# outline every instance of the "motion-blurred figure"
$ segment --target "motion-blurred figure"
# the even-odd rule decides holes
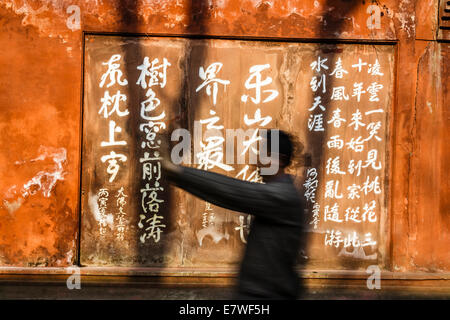
[[[210,203],[228,209],[253,215],[244,256],[240,270],[236,299],[296,299],[300,292],[299,278],[295,269],[298,254],[303,243],[302,234],[302,225],[304,205],[294,184],[291,176],[285,173],[285,168],[290,164],[293,151],[293,142],[289,134],[279,130],[279,154],[269,153],[274,130],[269,130],[265,142],[271,159],[278,162],[278,171],[272,175],[262,175],[264,183],[253,183],[232,178],[212,172],[176,165],[171,162],[168,154],[163,156],[162,164],[166,171],[168,179],[177,186]]]

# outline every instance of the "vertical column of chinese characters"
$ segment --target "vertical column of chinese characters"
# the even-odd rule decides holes
[[[126,213],[124,210],[125,205],[127,204],[126,198],[129,197],[125,194],[124,189],[124,187],[121,187],[118,191],[116,195],[116,205],[118,209],[118,212],[116,216],[116,239],[120,241],[123,241],[125,237],[125,231],[128,227],[128,221],[126,218]]]
[[[378,105],[379,101],[378,93],[384,86],[378,83],[374,77],[383,77],[378,59],[372,64],[362,61],[360,57],[357,63],[350,66],[356,73],[353,79],[361,79],[367,73],[371,83],[366,86],[363,81],[354,81],[351,95],[352,109],[348,110],[351,114],[351,119],[341,119],[339,107],[335,109],[329,122],[336,128],[346,128],[357,135],[346,141],[339,135],[332,135],[327,143],[328,149],[340,150],[352,155],[347,165],[347,170],[341,170],[340,156],[327,158],[326,171],[327,175],[338,176],[347,176],[348,181],[352,181],[348,185],[342,186],[343,194],[337,192],[337,186],[333,180],[326,182],[325,198],[336,199],[341,199],[346,202],[345,211],[339,214],[339,204],[335,203],[331,206],[325,206],[324,221],[331,221],[348,225],[359,225],[361,230],[364,224],[372,224],[377,222],[377,195],[382,194],[380,177],[376,172],[382,170],[382,161],[378,157],[378,147],[382,147],[382,139],[378,133],[382,126],[382,121],[377,120],[377,115],[384,114],[384,109]],[[377,254],[366,255],[363,248],[369,246],[375,250],[377,242],[372,239],[372,232],[367,232],[362,236],[355,231],[345,234],[340,230],[333,229],[325,231],[325,246],[343,247],[338,255],[346,255],[350,254],[354,257],[369,259],[376,259]],[[333,87],[333,94],[331,100],[350,100],[349,96],[345,94],[345,86]],[[338,59],[336,69],[342,68],[342,61]],[[361,181],[361,177],[367,177],[362,184],[356,182]],[[351,252],[346,251],[348,247],[354,247]],[[361,106],[361,101],[368,104]],[[362,153],[367,150],[365,157]]]
[[[224,163],[224,157],[223,144],[225,140],[223,133],[224,125],[219,125],[220,119],[216,111],[216,106],[218,99],[219,88],[223,86],[226,90],[226,86],[230,84],[229,80],[220,79],[218,76],[223,66],[221,62],[213,62],[205,69],[201,65],[199,68],[199,76],[202,82],[196,89],[196,92],[205,91],[208,96],[212,98],[212,105],[209,111],[210,117],[199,120],[200,130],[204,124],[207,130],[204,136],[200,142],[200,146],[201,150],[195,154],[198,169],[210,170],[216,167],[226,172],[234,170],[232,166]],[[206,202],[204,211],[202,215],[202,228],[214,228],[215,214],[210,203]]]
[[[307,110],[310,112],[308,120],[308,131],[315,134],[323,135],[325,130],[324,125],[324,115],[323,113],[326,109],[322,102],[323,95],[327,93],[326,82],[326,72],[329,68],[326,63],[328,59],[318,56],[317,60],[313,61],[310,65],[313,75],[310,81],[310,87],[314,96],[313,105]],[[316,199],[316,191],[319,186],[319,181],[318,177],[319,173],[317,168],[312,167],[307,169],[306,174],[306,179],[304,184],[305,190],[304,196],[306,200],[308,207],[312,207],[312,221],[309,223],[312,224],[314,229],[317,229],[320,221],[319,211],[320,213],[320,205]]]
[[[249,159],[251,164],[255,164],[251,159],[255,159],[259,155],[258,142],[262,140],[260,133],[260,129],[268,126],[272,121],[272,116],[263,116],[260,109],[267,103],[273,101],[279,96],[279,92],[271,87],[273,80],[270,76],[266,76],[263,80],[263,72],[267,73],[271,68],[270,64],[259,64],[249,67],[249,75],[244,84],[248,92],[241,96],[241,101],[248,106],[253,114],[252,115],[244,114],[243,120],[246,127],[250,129],[250,135],[248,140],[243,141],[243,145],[238,147],[239,156],[244,157],[248,154]],[[235,177],[247,181],[259,183],[263,183],[262,179],[259,172],[259,167],[250,172],[250,165],[246,164]],[[251,220],[251,216],[239,215],[239,225],[234,229],[239,232],[240,238],[243,243],[246,243],[244,231],[248,234]]]
[[[106,234],[107,220],[107,215],[106,213],[109,194],[108,189],[106,188],[102,188],[98,191],[97,195],[97,199],[99,215],[99,232],[102,237]]]
[[[142,64],[136,68],[141,72],[136,84],[146,91],[145,95],[146,99],[140,103],[140,118],[143,122],[139,124],[139,130],[144,134],[140,147],[144,150],[143,157],[139,158],[139,163],[141,164],[142,180],[144,187],[140,189],[141,197],[141,207],[143,212],[139,216],[138,228],[142,229],[142,233],[139,238],[141,243],[145,243],[147,239],[152,239],[156,243],[160,241],[163,230],[166,226],[162,221],[164,217],[159,215],[160,207],[165,201],[159,197],[158,191],[163,193],[164,189],[161,184],[161,158],[158,150],[162,144],[157,134],[167,127],[165,121],[166,116],[165,111],[161,111],[161,102],[154,90],[158,87],[162,89],[166,86],[167,80],[167,70],[171,65],[165,57],[160,62],[159,58],[155,58],[150,62],[149,57],[145,57]]]
[[[129,110],[122,106],[127,102],[127,94],[121,93],[120,89],[128,84],[127,80],[123,78],[123,74],[120,67],[121,54],[113,54],[109,60],[102,63],[107,68],[106,72],[102,75],[98,86],[105,89],[100,102],[101,106],[98,112],[99,115],[108,121],[108,130],[107,134],[108,138],[106,141],[101,141],[100,145],[102,152],[100,159],[102,163],[107,163],[106,171],[109,175],[109,184],[113,183],[120,171],[120,163],[125,163],[128,157],[124,154],[123,147],[127,145],[127,141],[120,139],[122,128],[115,122],[129,115]],[[107,201],[109,194],[107,188],[101,188],[97,194],[100,211],[100,235],[104,236],[106,233],[107,217],[106,213],[107,205]]]
[[[330,99],[330,103],[334,103],[338,102],[341,108],[339,106],[332,110],[332,114],[330,118],[327,122],[329,134],[329,139],[326,145],[327,150],[326,155],[336,154],[336,150],[341,151],[344,145],[343,141],[340,134],[345,131],[345,124],[347,120],[343,118],[341,114],[344,102],[350,99],[345,87],[338,84],[339,79],[345,79],[348,72],[343,66],[342,59],[339,57],[336,62],[333,71],[330,71],[329,76],[334,77],[333,82],[338,85],[333,86]],[[340,224],[344,221],[340,217],[339,212],[340,202],[343,198],[342,189],[342,176],[346,174],[341,168],[342,155],[327,157],[325,174],[326,178],[324,199],[330,199],[332,204],[328,204],[324,205],[323,216],[323,223],[332,222],[336,224]],[[333,242],[328,239],[329,229],[325,236],[325,245],[334,244],[338,243],[339,238]],[[342,232],[333,229],[331,232],[337,233],[338,238]],[[339,184],[341,181],[341,187]]]

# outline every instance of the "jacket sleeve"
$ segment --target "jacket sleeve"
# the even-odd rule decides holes
[[[292,190],[287,190],[283,183],[277,183],[263,184],[244,181],[232,178],[212,172],[186,167],[182,167],[181,173],[168,173],[169,178],[179,187],[202,199],[218,206],[226,208],[235,211],[250,213],[256,216],[261,216],[274,222],[287,223],[289,218],[286,214],[287,209],[300,204],[293,199]]]

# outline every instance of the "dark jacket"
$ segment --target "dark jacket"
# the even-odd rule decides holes
[[[292,177],[286,174],[278,177],[273,181],[263,184],[244,181],[232,178],[212,172],[182,166],[182,174],[169,174],[169,178],[179,187],[212,204],[235,211],[252,214],[254,217],[247,240],[247,245],[240,269],[238,290],[241,297],[255,298],[294,299],[298,296],[299,283],[297,274],[295,270],[296,260],[302,242],[302,218],[304,206],[294,185]]]

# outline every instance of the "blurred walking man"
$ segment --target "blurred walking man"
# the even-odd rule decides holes
[[[303,244],[302,217],[304,206],[294,185],[292,177],[285,173],[285,168],[290,164],[293,151],[293,143],[291,137],[286,133],[277,129],[278,135],[273,134],[275,130],[269,130],[265,141],[271,161],[277,161],[278,169],[276,173],[271,175],[261,175],[265,183],[253,183],[232,178],[212,172],[172,164],[169,154],[163,155],[162,164],[169,180],[177,186],[206,201],[224,208],[253,215],[244,256],[241,264],[236,299],[297,299],[300,290],[299,279],[295,269],[298,254]],[[278,136],[279,144],[278,153],[270,152],[273,136]]]

